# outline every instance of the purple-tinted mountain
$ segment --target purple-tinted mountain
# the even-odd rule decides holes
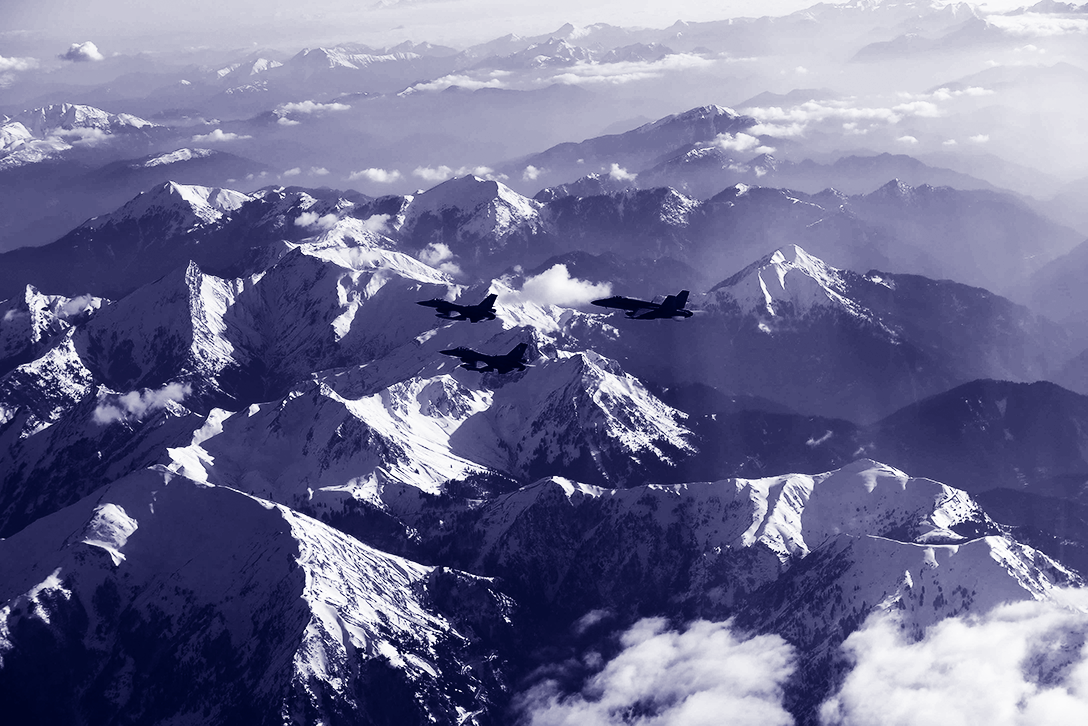
[[[608,173],[613,163],[628,171],[645,168],[657,163],[685,145],[712,141],[720,134],[736,134],[756,124],[755,119],[740,115],[729,109],[718,106],[703,106],[663,118],[624,133],[597,137],[578,143],[563,143],[510,165],[510,173],[520,176],[525,168],[530,166],[540,171],[539,180],[543,186],[583,176],[588,171],[601,171]]]
[[[690,308],[705,311],[680,325],[657,325],[618,320],[625,333],[613,355],[635,374],[651,380],[700,381],[732,394],[756,395],[779,401],[802,413],[829,415],[860,422],[874,421],[911,402],[980,377],[1032,381],[1050,376],[1074,352],[1062,328],[1003,298],[979,288],[916,276],[870,272],[864,275],[832,267],[794,246],[763,258],[690,303]],[[683,355],[652,356],[640,352],[678,348]],[[681,340],[699,341],[685,346]]]

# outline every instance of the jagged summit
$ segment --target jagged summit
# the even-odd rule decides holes
[[[833,268],[796,245],[787,245],[754,263],[735,275],[713,287],[708,294],[708,306],[720,308],[730,301],[748,312],[773,316],[788,314],[802,315],[818,307],[836,306],[856,310],[858,306],[848,298],[850,284],[844,271]]]
[[[866,199],[872,201],[909,201],[913,198],[916,188],[903,182],[896,177],[864,197]],[[916,189],[933,189],[928,185],[922,185]]]
[[[138,165],[144,168],[149,168],[189,161],[196,159],[208,158],[220,153],[210,149],[200,148],[182,148],[174,151],[154,156],[142,161]]]
[[[711,104],[693,108],[683,112],[664,117],[656,121],[646,124],[635,129],[633,133],[646,133],[671,126],[697,124],[705,122],[715,126],[723,122],[731,123],[743,117],[732,109],[717,105]]]
[[[126,128],[137,129],[153,127],[157,124],[130,114],[113,114],[92,106],[67,103],[46,106],[22,112],[13,117],[13,121],[20,122],[36,136],[43,137],[56,130],[93,129],[110,132]]]
[[[498,199],[512,205],[528,208],[536,208],[534,203],[511,189],[500,181],[482,178],[473,174],[468,174],[447,180],[416,196],[411,201],[410,208],[414,213],[435,212],[448,208],[470,210]]]
[[[201,225],[214,223],[253,199],[250,195],[228,189],[184,184],[168,181],[146,192],[141,192],[138,196],[115,212],[88,221],[84,226],[90,229],[97,229],[108,224],[119,224],[155,216],[164,216],[172,219],[173,230],[186,230]]]

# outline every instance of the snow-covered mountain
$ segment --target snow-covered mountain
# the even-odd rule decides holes
[[[664,117],[627,132],[591,138],[579,143],[564,143],[518,161],[517,169],[511,166],[508,173],[520,175],[527,166],[539,171],[538,180],[547,186],[583,176],[588,172],[629,173],[649,167],[675,154],[684,146],[710,142],[720,135],[733,135],[756,125],[756,120],[721,106],[707,105]]]
[[[507,681],[494,646],[511,627],[514,603],[484,579],[442,568],[427,567],[374,550],[318,521],[226,488],[204,486],[160,469],[142,471],[115,483],[1,541],[0,686],[10,718],[107,721],[123,713],[126,718],[194,718],[209,723],[264,722],[284,718],[330,722],[457,722],[471,713],[491,713],[502,700]]]
[[[54,137],[76,150],[102,135],[142,139],[139,152],[27,165],[4,177],[14,191],[40,172],[36,195],[86,185],[142,188],[84,215],[54,244],[0,254],[0,696],[6,717],[28,722],[500,724],[525,722],[523,689],[547,679],[573,692],[632,638],[619,633],[648,616],[665,629],[696,621],[724,622],[790,649],[781,703],[797,724],[811,724],[853,666],[843,643],[873,616],[890,615],[907,641],[1008,603],[1061,605],[1088,568],[1085,494],[1088,411],[1081,396],[1044,381],[1078,366],[1075,335],[1000,295],[1040,266],[1062,291],[1080,238],[1005,193],[931,185],[971,181],[906,157],[860,151],[798,121],[789,138],[763,136],[784,120],[766,109],[803,91],[764,97],[749,117],[713,103],[658,117],[706,98],[746,97],[801,81],[819,86],[836,59],[910,33],[945,39],[979,28],[977,13],[959,4],[857,1],[786,16],[644,29],[568,25],[545,37],[507,37],[463,52],[427,44],[315,47],[293,55],[231,51],[138,103],[178,129],[70,108],[4,121],[3,150]],[[235,191],[224,176],[258,168],[218,150],[233,141],[282,177],[370,181],[367,192],[280,186]],[[611,294],[656,300],[687,289],[690,319],[641,321],[591,304]],[[880,124],[890,110],[829,90],[818,109],[837,127],[856,112]],[[943,116],[898,111],[896,133],[940,146]],[[476,323],[435,317],[435,298],[464,305],[494,300],[495,317]],[[465,348],[485,357],[524,349],[524,369],[503,373],[461,364]],[[953,90],[890,102],[944,112]],[[516,141],[513,117],[548,141]],[[407,195],[407,178],[447,181]],[[653,105],[637,98],[649,87],[672,87]],[[856,188],[830,190],[818,181],[848,177]],[[797,66],[808,43],[819,50],[810,69]],[[5,210],[37,197],[12,193]]]
[[[672,328],[627,326],[624,350],[611,354],[636,375],[680,381],[699,381],[733,393],[762,396],[806,412],[840,416],[857,421],[873,421],[910,402],[979,377],[1029,381],[1048,376],[1073,354],[1067,335],[1058,326],[999,296],[957,283],[871,271],[865,275],[836,269],[795,246],[774,252],[711,289],[703,299],[693,299],[691,307],[706,311],[684,325],[698,345],[688,345],[683,354],[662,360],[639,355],[638,350],[658,348]]]
[[[92,147],[111,137],[121,137],[158,128],[156,124],[131,114],[114,114],[92,106],[79,104],[63,103],[27,110],[5,120],[0,128],[0,171],[13,169],[24,165],[38,163],[72,150],[82,144]]]

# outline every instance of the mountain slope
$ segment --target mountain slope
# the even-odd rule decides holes
[[[505,628],[513,603],[481,580],[420,565],[380,553],[313,520],[230,490],[199,485],[162,471],[147,470],[123,480],[0,543],[0,549],[29,556],[2,557],[3,636],[0,640],[0,684],[10,716],[67,720],[79,713],[96,721],[124,718],[198,718],[205,723],[270,723],[283,717],[332,723],[401,723],[430,719],[452,722],[469,711],[489,711],[502,697],[503,681],[491,652],[463,627]],[[35,676],[48,663],[64,663],[52,681],[58,692]],[[465,598],[472,598],[477,611],[469,614]]]

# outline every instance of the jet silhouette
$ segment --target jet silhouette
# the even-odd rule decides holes
[[[482,301],[475,305],[461,305],[440,299],[435,299],[417,302],[418,305],[435,308],[438,312],[435,316],[450,320],[466,320],[475,323],[485,319],[490,320],[496,319],[494,304],[498,295],[490,294]]]
[[[487,355],[462,347],[439,351],[443,354],[459,358],[462,362],[460,366],[480,373],[493,371],[501,374],[510,372],[515,369],[520,370],[525,370],[524,354],[529,347],[525,342],[516,346],[509,352],[502,355]],[[476,366],[483,363],[482,367]]]
[[[684,290],[676,295],[668,295],[663,302],[659,303],[618,296],[592,301],[592,304],[602,307],[625,310],[628,318],[643,320],[684,317],[692,317],[693,312],[684,308],[690,291]]]

